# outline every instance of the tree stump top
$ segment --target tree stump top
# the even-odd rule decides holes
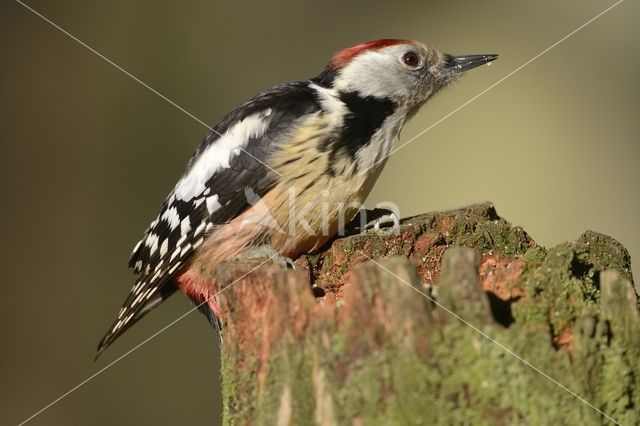
[[[320,252],[297,259],[293,272],[269,263],[248,274],[257,264],[236,262],[222,265],[215,274],[224,290],[220,298],[225,325],[222,349],[224,418],[226,424],[499,424],[516,423],[599,424],[611,417],[624,424],[640,423],[640,319],[637,296],[632,286],[629,254],[620,243],[607,236],[588,230],[575,242],[547,249],[537,245],[522,228],[513,226],[499,216],[490,202],[447,212],[431,213],[402,220],[399,235],[370,233],[335,239]],[[572,392],[594,405],[596,409],[576,399]],[[572,391],[562,389],[553,379]]]

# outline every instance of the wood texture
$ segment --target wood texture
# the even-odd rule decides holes
[[[223,371],[224,424],[241,425],[501,424],[605,424],[614,419],[623,424],[640,423],[640,319],[637,296],[632,285],[628,253],[617,241],[589,230],[576,241],[547,250],[537,245],[521,228],[514,227],[499,217],[490,203],[453,211],[428,214],[403,220],[400,235],[370,233],[337,239],[317,254],[296,260],[297,270],[286,270],[276,265],[238,262],[220,265],[215,277],[225,289],[220,298],[224,318]]]

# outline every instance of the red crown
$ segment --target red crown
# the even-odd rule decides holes
[[[366,51],[375,50],[394,45],[399,44],[414,43],[410,40],[402,39],[379,39],[356,45],[345,49],[335,54],[330,63],[330,66],[334,68],[339,68],[345,65],[355,57]]]

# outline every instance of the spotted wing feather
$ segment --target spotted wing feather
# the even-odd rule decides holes
[[[167,291],[167,286],[174,286],[172,279],[203,241],[214,226],[228,222],[250,206],[246,191],[261,197],[274,185],[276,173],[265,165],[270,149],[282,139],[301,117],[319,110],[319,105],[314,91],[307,82],[299,82],[275,87],[245,103],[229,114],[207,135],[190,160],[183,176],[164,203],[161,212],[149,226],[132,253],[129,264],[139,276],[116,319],[98,346],[99,354],[121,334],[159,302],[166,295],[174,291]],[[242,148],[229,151],[226,158],[221,158],[220,153],[225,150],[226,137],[234,132],[245,139],[239,144]],[[237,128],[250,119],[259,125],[264,124],[264,132],[243,132]],[[213,161],[208,162],[202,161],[209,158]]]

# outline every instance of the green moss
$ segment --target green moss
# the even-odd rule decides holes
[[[602,271],[610,269],[619,271],[624,278],[631,282],[633,281],[631,273],[631,260],[630,255],[624,246],[612,237],[592,231],[587,231],[580,236],[575,245],[576,250],[586,254],[586,259],[592,266],[595,270]]]
[[[538,267],[540,263],[542,263],[546,256],[547,252],[543,247],[538,246],[534,246],[525,252],[523,259],[525,261],[528,268],[534,267]]]
[[[359,309],[344,317],[338,309],[332,321],[311,321],[305,334],[296,341],[286,335],[273,341],[266,371],[265,391],[258,393],[256,355],[236,353],[230,345],[223,349],[225,424],[276,424],[284,389],[291,390],[291,424],[315,424],[320,376],[335,424],[353,424],[355,418],[367,425],[442,425],[459,424],[602,425],[610,422],[590,404],[623,424],[640,424],[640,323],[628,282],[631,276],[628,252],[613,238],[588,231],[574,243],[565,243],[548,250],[535,245],[524,231],[499,218],[491,205],[482,205],[448,214],[428,215],[411,220],[418,237],[427,230],[444,235],[445,245],[461,245],[525,262],[517,284],[526,293],[508,306],[515,321],[507,328],[493,321],[490,311],[478,316],[478,308],[488,310],[488,303],[472,303],[485,295],[482,291],[463,293],[474,295],[460,303],[446,299],[447,291],[440,287],[439,302],[446,302],[465,323],[440,307],[432,306],[405,285],[392,281],[376,286],[364,281],[358,294]],[[329,251],[322,253],[322,273],[343,274],[366,247],[372,258],[410,252],[406,243],[369,233],[336,241],[332,250],[342,250],[339,269]],[[407,268],[405,259],[386,260],[387,269]],[[413,270],[402,276],[413,277],[412,285],[422,289]],[[468,285],[480,286],[473,269]],[[459,276],[444,269],[440,277]],[[620,276],[602,272],[608,269],[619,270]],[[368,280],[377,280],[375,273],[369,271]],[[456,272],[470,266],[457,264]]]
[[[504,347],[499,346],[460,323],[446,318],[447,324],[442,331],[434,335],[434,358],[438,360],[435,375],[427,388],[437,389],[437,393],[427,392],[430,397],[423,405],[434,406],[432,424],[514,424],[518,423],[539,424],[600,424],[599,414],[582,404],[571,395],[522,361],[511,354],[517,354],[551,377],[556,378],[564,385],[577,391],[580,387],[571,371],[570,359],[565,352],[549,350],[549,341],[545,333],[515,326],[508,331],[494,327],[485,327],[482,331]]]
[[[276,424],[285,388],[288,388],[291,396],[291,424],[311,424],[309,413],[313,412],[315,398],[312,381],[312,363],[308,353],[300,350],[300,345],[290,342],[279,348],[271,348],[276,352],[271,355],[266,367],[268,369],[265,373],[267,380],[264,385],[269,391],[260,393],[260,406],[259,411],[262,415],[253,419],[256,425],[269,425]]]
[[[580,315],[598,312],[599,286],[599,275],[603,268],[617,267],[622,274],[628,270],[627,253],[620,250],[619,244],[609,237],[593,233],[586,233],[574,244],[564,243],[550,250],[546,253],[540,248],[531,248],[523,258],[526,264],[521,280],[533,297],[528,297],[512,306],[514,317],[521,324],[539,320],[546,316],[552,332],[556,335],[566,328],[571,326]]]
[[[311,255],[307,256],[307,260],[312,271],[317,271],[322,267],[324,258],[322,254],[314,254],[316,255]]]
[[[524,254],[532,245],[531,239],[521,228],[517,227],[513,228],[509,223],[502,219],[496,220],[484,220],[477,222],[469,222],[468,218],[462,217],[458,217],[451,235],[454,244],[466,247],[475,248],[484,252],[491,250],[507,257],[511,256]]]
[[[255,375],[257,364],[257,359],[251,355],[244,355],[240,358],[235,350],[229,350],[222,351],[221,358],[221,363],[223,382],[223,419],[225,425],[243,424],[248,420],[256,409],[256,405],[258,390],[255,386],[253,379]],[[238,365],[243,365],[243,369],[238,369]]]

